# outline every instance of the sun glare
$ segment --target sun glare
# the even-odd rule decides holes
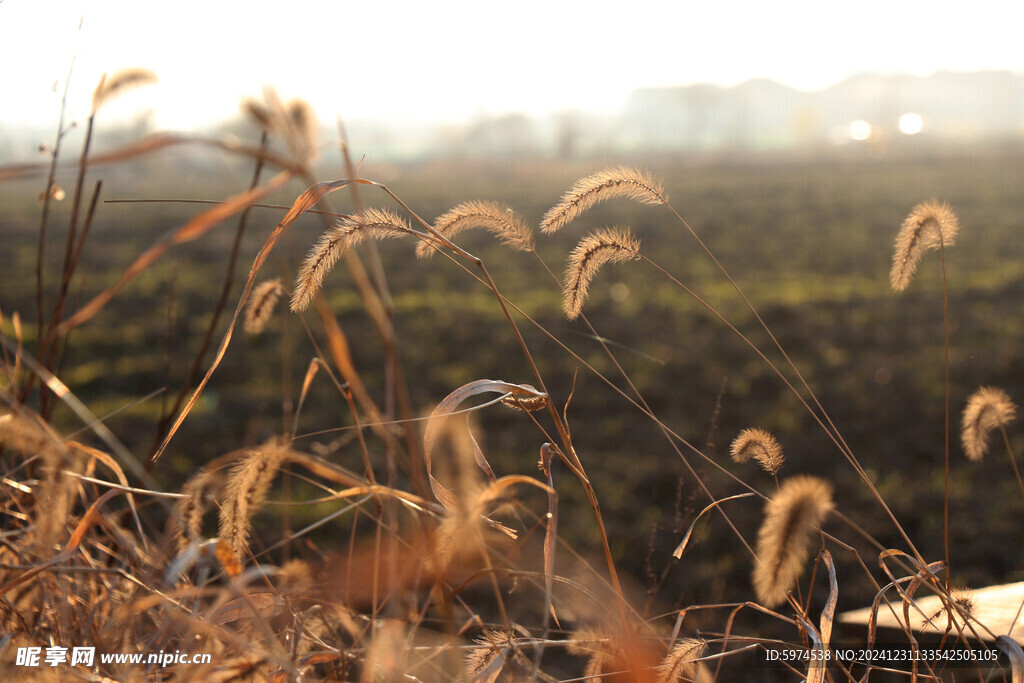
[[[867,121],[861,120],[856,120],[851,122],[849,128],[849,135],[854,140],[861,141],[866,140],[872,135],[872,127]]]
[[[902,133],[906,135],[914,135],[922,131],[923,125],[923,120],[921,116],[915,113],[904,113],[899,120],[899,128]]]

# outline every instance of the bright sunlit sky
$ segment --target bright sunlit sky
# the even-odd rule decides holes
[[[626,2],[537,0],[492,3],[476,0],[291,2],[230,1],[0,0],[0,124],[54,121],[68,67],[75,57],[69,106],[72,117],[87,116],[91,92],[102,73],[138,66],[155,71],[160,83],[125,96],[108,115],[130,117],[132,112],[153,110],[160,128],[183,128],[235,114],[242,97],[259,95],[264,85],[274,85],[284,99],[304,97],[322,118],[465,121],[480,115],[519,111],[536,115],[568,109],[596,112],[616,112],[634,88],[709,82],[727,86],[763,76],[800,89],[820,89],[859,73],[928,75],[938,70],[1005,69],[1024,73],[1020,36],[1024,7],[1011,0],[976,0],[968,4],[903,0],[743,2],[630,0]]]

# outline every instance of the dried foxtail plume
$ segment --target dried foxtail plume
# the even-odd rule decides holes
[[[616,168],[603,170],[579,180],[562,198],[559,204],[550,209],[545,215],[540,226],[543,233],[552,233],[571,222],[588,209],[606,200],[618,197],[625,197],[647,205],[657,205],[665,202],[664,190],[661,184],[648,174],[639,169],[621,166]]]
[[[377,239],[400,237],[411,234],[408,223],[396,214],[386,210],[371,208],[345,218],[336,226],[324,232],[307,256],[298,274],[290,305],[292,311],[303,311],[321,288],[323,280],[346,249],[351,248],[366,238]]]
[[[218,472],[202,469],[190,478],[181,489],[184,498],[179,498],[175,504],[174,525],[174,536],[179,553],[184,552],[189,546],[202,540],[202,520],[207,508],[207,499],[210,493],[219,486],[221,478]]]
[[[571,634],[567,648],[568,652],[573,655],[586,658],[586,663],[583,676],[584,680],[599,680],[601,675],[615,670],[614,663],[621,656],[621,652],[616,648],[613,639],[601,628],[583,628]]]
[[[601,266],[610,263],[621,263],[639,258],[640,241],[626,229],[603,229],[594,232],[581,240],[570,254],[567,265],[563,294],[563,309],[569,319],[573,320],[579,316],[591,281]]]
[[[930,627],[939,630],[945,629],[949,618],[960,624],[961,629],[966,627],[966,621],[973,617],[977,608],[977,601],[972,591],[965,587],[951,589],[949,596],[950,607],[944,607],[925,619],[922,626],[926,628]],[[943,613],[947,613],[947,619],[941,619]]]
[[[916,205],[903,223],[896,239],[890,281],[894,291],[904,291],[910,282],[924,253],[929,250],[953,246],[960,227],[957,216],[949,204],[932,200]]]
[[[523,218],[507,207],[494,202],[480,201],[470,201],[458,205],[435,220],[434,230],[449,240],[461,231],[474,228],[484,228],[493,234],[505,245],[521,251],[533,251],[534,247],[532,231]],[[431,257],[436,249],[433,243],[422,240],[416,248],[416,255],[421,258]]]
[[[280,280],[276,278],[262,283],[254,289],[247,303],[244,320],[244,330],[252,334],[259,334],[264,330],[280,297],[284,292],[284,288]]]
[[[700,677],[700,667],[699,658],[703,656],[706,646],[706,642],[698,638],[685,638],[675,645],[665,658],[662,664],[663,668],[657,679],[657,683],[675,683],[685,681],[698,681]]]
[[[493,631],[488,629],[480,636],[475,639],[476,646],[467,651],[465,662],[465,670],[469,681],[491,683],[498,680],[517,682],[530,680],[530,662],[515,644],[516,635],[509,631]]]
[[[800,574],[808,558],[810,536],[833,508],[831,487],[821,479],[805,474],[785,480],[774,498],[768,502],[765,512],[765,518],[758,535],[757,554],[753,576],[753,584],[759,601],[769,608],[783,603]]]
[[[969,399],[962,416],[962,444],[968,458],[975,461],[981,460],[988,449],[988,440],[992,430],[1006,425],[1015,419],[1017,407],[1004,390],[996,387],[980,387]]]
[[[242,109],[261,129],[281,135],[295,159],[304,164],[308,164],[316,158],[318,146],[318,128],[312,108],[305,101],[297,99],[285,105],[272,88],[265,88],[264,93],[264,101],[260,102],[253,99],[247,99],[242,104]]]
[[[232,469],[223,492],[220,515],[220,540],[228,546],[238,558],[243,557],[251,530],[250,519],[263,505],[271,484],[287,454],[287,449],[276,441],[272,441],[251,452]]]
[[[784,454],[781,446],[772,434],[759,428],[743,429],[732,443],[730,451],[733,461],[740,463],[747,462],[752,458],[760,464],[763,469],[772,474],[776,475],[784,462]]]
[[[151,71],[138,68],[131,68],[119,72],[108,78],[105,73],[101,78],[94,93],[92,103],[92,114],[96,113],[103,104],[119,94],[131,88],[156,82],[156,76]]]

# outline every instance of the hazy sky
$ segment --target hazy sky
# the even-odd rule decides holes
[[[132,93],[103,114],[115,118],[151,108],[159,126],[185,128],[207,119],[233,115],[242,97],[259,95],[265,83],[276,87],[284,99],[301,96],[311,102],[323,120],[335,117],[464,121],[478,115],[518,111],[536,114],[571,108],[602,112],[617,111],[633,88],[708,82],[729,85],[762,76],[802,89],[820,89],[859,72],[926,74],[939,70],[1006,69],[1024,73],[1024,50],[1019,49],[1024,6],[1012,0],[979,0],[966,4],[907,0],[740,2],[639,0],[574,2],[523,0],[490,4],[479,0],[290,2],[58,0],[0,0],[0,123],[54,120],[67,69],[75,57],[70,104],[73,117],[87,116],[90,94],[102,73],[140,66],[156,72],[160,84]]]

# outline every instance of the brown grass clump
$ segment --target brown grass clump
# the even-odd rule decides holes
[[[220,538],[239,558],[244,555],[251,530],[250,520],[253,514],[259,510],[265,500],[271,484],[288,450],[276,441],[272,441],[253,451],[236,465],[230,473],[224,490],[220,516]]]
[[[702,657],[706,648],[706,642],[698,638],[686,638],[677,643],[666,656],[663,663],[664,668],[657,678],[657,683],[675,683],[685,681],[697,681],[700,676],[700,664],[697,660]]]
[[[960,227],[957,216],[949,204],[933,200],[916,205],[903,223],[896,239],[890,281],[894,291],[904,291],[909,284],[924,253],[929,250],[953,246]]]
[[[610,263],[621,263],[639,258],[640,241],[631,234],[628,229],[602,229],[592,233],[580,241],[570,255],[567,264],[563,295],[563,309],[569,319],[573,320],[579,316],[591,281],[601,266]]]
[[[259,334],[264,330],[280,297],[285,291],[280,279],[276,278],[262,283],[255,288],[247,303],[244,320],[244,330],[252,334]]]
[[[776,495],[766,506],[765,519],[758,534],[757,557],[753,574],[753,584],[759,600],[765,606],[772,607],[784,602],[787,594],[799,576],[808,557],[811,533],[818,528],[826,516],[833,508],[831,487],[821,479],[807,475],[800,475],[785,481]]]
[[[776,475],[783,464],[785,459],[782,447],[771,433],[758,428],[743,429],[732,443],[730,452],[733,460],[738,463],[744,463],[753,458],[769,473]]]
[[[480,201],[469,201],[456,206],[435,220],[434,230],[449,240],[462,231],[474,228],[484,228],[497,237],[505,245],[521,251],[534,251],[534,244],[532,231],[523,218],[506,206],[494,202]],[[424,241],[417,244],[416,255],[422,259],[432,256],[436,248],[432,242]]]
[[[546,213],[540,226],[543,233],[552,233],[571,222],[588,209],[606,200],[618,197],[625,197],[647,205],[657,205],[665,202],[664,190],[661,184],[648,174],[636,168],[620,166],[612,169],[607,169],[581,179],[563,196],[561,202]]]
[[[324,278],[347,249],[356,245],[366,238],[377,239],[400,237],[411,234],[408,223],[394,212],[372,208],[345,218],[336,226],[324,232],[307,257],[299,271],[291,301],[291,310],[297,312],[304,310],[320,289]]]
[[[962,442],[965,453],[970,460],[978,461],[982,459],[988,449],[988,441],[991,431],[999,427],[1003,427],[1015,419],[1017,407],[1004,390],[996,387],[980,387],[969,399],[962,415]]]

